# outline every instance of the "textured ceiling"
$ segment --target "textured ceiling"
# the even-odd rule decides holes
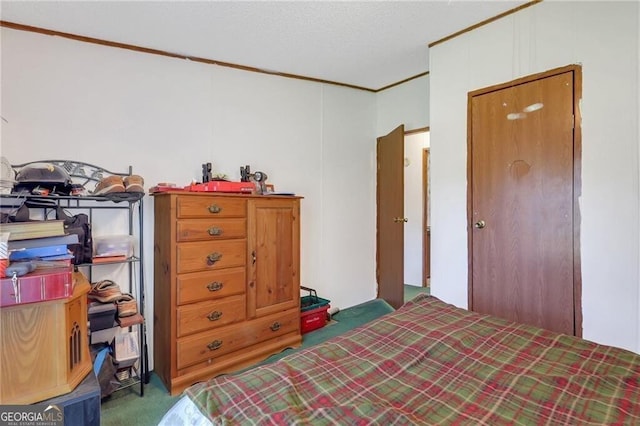
[[[373,89],[378,89],[428,71],[428,44],[528,2],[524,1],[294,1],[290,2],[276,1],[125,1],[1,1],[0,18],[5,21],[190,56],[205,58],[254,68],[315,78]]]

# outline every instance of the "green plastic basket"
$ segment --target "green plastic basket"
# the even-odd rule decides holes
[[[308,291],[309,295],[301,297],[301,312],[304,312],[319,308],[327,305],[331,302],[329,300],[318,297],[315,290],[307,287],[301,286],[301,290]]]

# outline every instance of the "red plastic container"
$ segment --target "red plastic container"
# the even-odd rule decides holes
[[[242,182],[220,181],[211,181],[203,183],[192,184],[184,189],[194,192],[218,192],[241,193],[251,193],[255,191],[255,184],[252,182]]]
[[[327,304],[317,308],[303,312],[301,312],[301,333],[304,334],[309,332],[323,327],[327,324],[328,316],[327,310],[331,307]]]
[[[70,297],[73,291],[72,270],[69,266],[64,268],[53,268],[45,271],[37,270],[20,277],[12,278],[7,277],[0,280],[0,307],[45,301]]]

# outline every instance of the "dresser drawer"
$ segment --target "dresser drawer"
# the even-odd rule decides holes
[[[231,217],[246,217],[246,203],[244,199],[240,198],[206,197],[200,196],[182,196],[177,198],[177,218],[184,218]]]
[[[179,338],[197,332],[215,328],[241,321],[245,319],[246,304],[244,295],[236,295],[214,301],[206,301],[178,307],[177,314],[177,334]]]
[[[243,267],[224,269],[213,271],[198,272],[187,274],[177,275],[177,304],[181,305],[194,302],[213,299],[217,299],[236,294],[244,294],[246,289],[246,269]]]
[[[245,265],[246,255],[246,239],[239,239],[237,240],[225,240],[206,242],[202,242],[184,243],[178,244],[177,251],[176,267],[178,273],[183,273],[207,270],[214,270]]]
[[[246,238],[246,218],[232,218],[230,219],[184,219],[177,222],[177,235],[176,237],[178,242],[192,241],[211,240],[234,238]]]
[[[219,328],[194,335],[178,339],[177,348],[177,369],[181,369],[197,363],[218,357],[241,349],[251,345],[277,337],[298,330],[300,325],[300,310],[291,310],[252,321]]]

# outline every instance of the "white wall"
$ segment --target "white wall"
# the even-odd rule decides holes
[[[215,170],[238,180],[240,166],[250,164],[252,169],[265,171],[278,190],[294,192],[303,196],[301,218],[301,281],[341,309],[375,298],[375,179],[376,95],[369,92],[299,80],[259,74],[129,51],[3,28],[0,32],[2,49],[1,114],[9,123],[2,123],[1,153],[14,163],[46,159],[67,159],[87,162],[115,171],[123,171],[132,164],[134,172],[143,176],[147,188],[159,182],[172,182],[183,185],[201,177],[201,163],[212,162]],[[153,197],[146,196],[145,201],[145,267],[149,344],[152,348],[153,313]]]
[[[322,130],[322,165],[321,169],[322,193],[321,220],[310,224],[320,239],[322,259],[313,263],[316,269],[310,269],[309,280],[317,288],[328,289],[327,294],[340,294],[341,300],[332,300],[332,306],[344,308],[376,297],[375,256],[376,228],[376,191],[375,184],[376,152],[375,119],[375,102],[371,102],[374,94],[364,93],[354,96],[350,89],[327,85],[323,89]]]
[[[430,51],[432,190],[432,241],[433,247],[431,284],[434,295],[460,306],[467,307],[467,226],[466,222],[467,160],[467,92],[565,65],[579,63],[583,66],[582,132],[582,156],[581,237],[583,336],[588,339],[640,352],[639,283],[639,155],[638,151],[639,7],[638,2],[565,2],[545,1],[433,47]]]
[[[637,347],[636,352],[640,353],[640,289],[638,292],[638,308]],[[636,105],[639,111],[640,109],[640,82],[636,82],[636,90],[637,94],[636,99]],[[636,128],[636,132],[635,139],[640,142],[640,122]],[[638,58],[637,63],[638,68],[637,75],[640,75],[640,58]],[[639,256],[639,260],[637,264],[638,271],[638,275],[640,278],[640,253]],[[640,23],[640,6],[637,9],[637,19]],[[638,164],[640,165],[640,149],[638,149]],[[640,184],[638,186],[638,198],[640,201]],[[638,174],[638,181],[640,182],[640,167],[639,165]],[[638,232],[638,238],[640,242],[640,226]],[[640,33],[640,25],[638,30]],[[640,39],[637,43],[640,44]],[[640,111],[639,113],[636,115],[640,115]]]
[[[429,126],[429,87],[430,81],[428,73],[427,75],[417,78],[377,93],[377,107],[376,114],[377,120],[376,124],[377,136],[384,136],[400,125],[404,123],[405,131],[418,129]]]

